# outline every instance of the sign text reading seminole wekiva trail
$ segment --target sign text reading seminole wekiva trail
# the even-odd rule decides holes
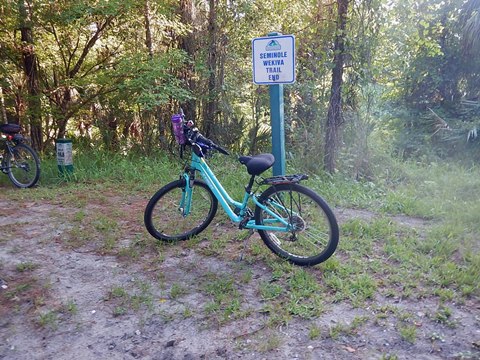
[[[293,35],[283,35],[279,36],[272,36],[252,39],[253,81],[256,84],[278,84],[293,83],[295,80],[295,39]]]

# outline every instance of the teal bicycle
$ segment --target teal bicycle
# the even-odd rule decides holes
[[[186,125],[182,120],[183,133],[184,137],[177,140],[183,148],[188,145],[192,150],[190,163],[186,165],[179,179],[164,186],[153,195],[145,209],[144,220],[148,232],[157,239],[165,241],[186,240],[202,232],[212,221],[217,211],[219,203],[231,220],[239,225],[239,229],[250,229],[251,233],[257,231],[266,245],[272,252],[296,265],[305,266],[312,266],[325,261],[335,252],[339,239],[339,228],[334,214],[326,202],[312,190],[298,183],[307,179],[307,175],[301,174],[263,178],[259,176],[271,167],[275,160],[273,154],[263,154],[252,156],[239,156],[239,162],[245,166],[250,177],[242,201],[232,199],[208,165],[206,159],[214,150],[229,156],[228,151],[202,135],[190,120]],[[265,190],[259,190],[266,186]],[[251,203],[254,208],[249,207]]]

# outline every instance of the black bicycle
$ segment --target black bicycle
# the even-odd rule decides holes
[[[20,188],[29,188],[35,186],[39,179],[40,175],[40,161],[38,155],[30,146],[25,143],[25,138],[20,134],[21,130],[20,126],[16,124],[0,124],[0,130],[3,150],[3,154],[0,154],[0,170],[7,175],[14,185]]]

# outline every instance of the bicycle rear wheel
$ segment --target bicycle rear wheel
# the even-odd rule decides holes
[[[20,143],[12,148],[13,157],[11,153],[7,153],[6,159],[7,169],[8,167],[7,174],[14,185],[20,188],[29,188],[35,186],[40,176],[40,161],[35,151],[30,146]]]
[[[288,223],[289,231],[282,231],[258,230],[261,237],[270,250],[279,256],[297,265],[304,266],[312,266],[325,261],[335,252],[339,239],[339,231],[336,219],[332,211],[324,200],[313,191],[299,184],[281,184],[269,188],[260,195],[259,201],[267,209],[283,219]],[[270,214],[260,207],[256,205],[255,214],[255,221],[257,225],[284,226]]]
[[[218,207],[218,201],[207,185],[202,180],[195,180],[192,190],[192,195],[191,206],[189,214],[184,217],[181,202],[183,193],[185,188],[185,180],[181,179],[168,184],[155,193],[147,205],[144,215],[145,226],[150,234],[157,239],[167,241],[184,240],[192,237],[198,234],[206,228],[214,218]]]

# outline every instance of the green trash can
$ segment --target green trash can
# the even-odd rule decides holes
[[[56,140],[56,147],[57,163],[60,174],[69,174],[73,173],[73,162],[72,143],[72,139],[60,138]]]

